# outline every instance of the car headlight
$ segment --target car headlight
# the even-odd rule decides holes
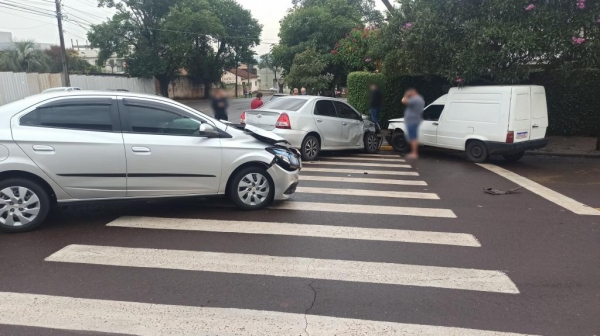
[[[278,147],[270,147],[265,149],[275,156],[275,162],[280,166],[285,169],[289,171],[298,170],[301,166],[301,164],[299,156],[293,152],[287,149]]]

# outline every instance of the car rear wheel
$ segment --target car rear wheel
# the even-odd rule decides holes
[[[274,193],[275,189],[274,184],[270,176],[265,169],[257,167],[249,167],[239,171],[232,179],[230,185],[230,189],[228,193],[233,202],[240,208],[244,210],[258,210],[270,205],[274,197]]]
[[[524,156],[524,152],[519,152],[515,153],[506,155],[503,155],[504,159],[509,162],[514,162],[518,161]]]
[[[37,183],[26,179],[16,178],[11,178],[0,182],[0,231],[12,233],[24,232],[32,230],[40,226],[43,222],[48,214],[51,205],[48,193]]]
[[[374,154],[378,152],[379,148],[379,140],[376,134],[372,132],[367,132],[369,133],[365,134],[364,141],[364,151],[370,154]]]
[[[391,144],[394,150],[401,153],[405,153],[409,151],[409,146],[405,136],[404,133],[398,132],[397,132],[392,136],[391,143]]]
[[[301,154],[304,161],[312,161],[316,159],[320,151],[320,143],[317,137],[313,135],[308,135],[302,142]]]
[[[488,152],[487,148],[484,143],[480,141],[475,140],[470,142],[467,146],[466,151],[467,158],[471,161],[477,163],[481,163],[486,161],[488,157]]]

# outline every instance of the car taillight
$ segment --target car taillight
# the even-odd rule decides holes
[[[291,129],[291,125],[289,117],[286,113],[282,113],[279,117],[275,124],[276,128],[281,129]]]
[[[512,131],[508,132],[507,131],[506,142],[507,143],[514,143],[514,132]]]
[[[241,114],[240,118],[240,122],[241,124],[245,124],[246,116],[246,111],[245,111]]]

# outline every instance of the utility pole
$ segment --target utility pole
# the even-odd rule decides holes
[[[70,86],[70,82],[67,61],[64,38],[63,34],[62,21],[62,17],[60,0],[55,0],[57,20],[58,22],[59,35],[61,51],[61,57],[63,69],[65,80],[65,84],[68,88]]]

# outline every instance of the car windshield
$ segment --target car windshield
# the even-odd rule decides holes
[[[274,101],[269,102],[269,104],[264,106],[259,109],[271,109],[278,110],[293,111],[297,111],[305,105],[307,101],[306,99],[290,98],[281,98]]]

